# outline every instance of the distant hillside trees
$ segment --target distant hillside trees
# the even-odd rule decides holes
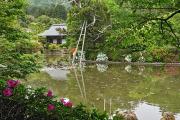
[[[59,18],[65,20],[67,17],[67,9],[65,8],[66,7],[60,4],[56,5],[55,4],[51,4],[48,6],[38,6],[30,5],[27,9],[27,14],[32,15],[35,17],[40,17],[38,16],[44,15],[48,16],[52,18]]]

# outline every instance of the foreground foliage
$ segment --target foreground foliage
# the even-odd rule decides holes
[[[15,77],[19,78],[24,77],[28,74],[37,71],[41,64],[40,58],[41,56],[39,52],[41,49],[41,44],[35,40],[33,38],[21,25],[20,23],[21,19],[24,15],[24,9],[26,6],[26,2],[21,0],[13,0],[9,1],[0,0],[1,3],[0,6],[0,49],[1,47],[0,54],[0,62],[4,67],[2,70],[0,67],[0,77]]]
[[[73,106],[72,102],[71,102],[66,98],[61,99],[57,101],[57,100],[54,99],[56,98],[50,90],[48,92],[46,89],[42,88],[37,89],[33,89],[29,87],[25,87],[24,85],[20,84],[20,82],[15,80],[10,80],[6,81],[2,80],[0,82],[0,104],[1,104],[0,108],[1,120],[10,119],[14,119],[35,120],[42,120],[40,119],[47,120],[107,120],[108,118],[107,114],[102,114],[98,112],[95,109],[91,110],[86,110],[84,106],[83,105]]]

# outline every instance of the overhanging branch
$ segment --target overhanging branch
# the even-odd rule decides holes
[[[177,10],[174,12],[169,16],[165,19],[163,19],[167,21],[168,20],[177,14],[180,13],[180,9],[178,10]]]
[[[121,7],[124,8],[134,9],[138,10],[139,8],[139,10],[143,9],[148,10],[179,10],[176,8],[170,7],[166,8],[165,6],[165,8],[161,8],[149,7]]]
[[[164,32],[163,28],[164,30],[163,24],[166,24],[169,28],[174,37],[180,45],[180,39],[179,38],[174,31],[172,25],[167,21],[172,18],[177,14],[180,13],[180,9],[178,10],[177,10],[170,14],[168,17],[164,18],[157,18],[159,17],[155,18],[149,18],[143,17],[144,20],[145,18],[145,20],[137,25],[138,26],[133,27],[133,29],[127,32],[122,36],[117,38],[118,39],[118,43],[122,41],[123,39],[127,37],[127,33],[128,35],[132,30],[133,32],[134,28],[138,28],[137,27],[142,25],[143,23],[143,25],[150,21],[155,20],[156,20],[160,21],[160,25],[161,33],[165,33]]]

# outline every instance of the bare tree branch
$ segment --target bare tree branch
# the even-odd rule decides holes
[[[179,10],[176,8],[170,8],[172,7],[165,8],[161,8],[147,7],[121,7],[123,8],[136,9],[140,9],[138,10],[144,9],[151,10],[155,9],[153,10],[167,10],[165,9],[170,10]]]
[[[93,22],[88,25],[87,28],[90,26],[94,26],[96,22],[96,16],[94,14],[93,21]]]

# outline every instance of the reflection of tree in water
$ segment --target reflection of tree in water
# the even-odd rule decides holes
[[[64,54],[64,56],[60,56],[60,57],[56,55],[46,55],[46,67],[55,68],[63,68],[68,69],[69,68],[68,55]]]
[[[145,66],[138,66],[139,71],[138,75],[143,75],[144,69],[145,71]]]
[[[180,68],[177,66],[165,66],[164,70],[166,74],[171,75],[173,76],[178,75],[180,74],[178,69]]]
[[[127,96],[128,97],[123,97],[125,94],[126,96],[129,90],[125,90],[127,89],[131,89],[131,87],[124,81],[127,76],[128,78],[128,75],[119,80],[119,71],[115,70],[118,72],[111,74],[115,71],[109,70],[104,73],[99,73],[96,68],[89,67],[91,68],[87,68],[85,72],[83,72],[85,81],[86,90],[87,98],[89,105],[94,105],[99,108],[103,109],[104,106],[103,105],[104,99],[109,100],[109,98],[112,98],[112,108],[117,108],[114,106],[120,106],[125,109],[127,108],[130,109],[132,104],[129,102],[134,100],[132,99]],[[112,76],[114,75],[115,74],[114,80]],[[109,106],[109,103],[105,103],[108,104],[105,106]],[[121,68],[122,70],[123,72],[123,68]],[[76,95],[72,95],[70,96],[74,96]],[[119,86],[116,85],[120,84],[119,85]],[[117,82],[118,79],[118,84]],[[127,87],[128,86],[130,87]]]
[[[127,65],[125,68],[125,70],[129,73],[133,72],[132,71],[132,66],[131,65]]]
[[[108,69],[108,65],[106,64],[96,64],[98,72],[99,71],[100,72],[104,72]]]
[[[51,78],[50,75],[44,72],[40,72],[38,73],[34,73],[28,76],[27,77],[27,81],[23,81],[23,84],[28,85],[26,86],[30,85],[34,88],[41,87],[46,87],[48,89],[52,90],[54,94],[61,98],[62,97],[67,97],[60,91],[65,90],[63,91],[68,91],[69,88],[68,88],[67,84],[61,84],[65,82],[66,81],[58,81]]]
[[[99,72],[96,67],[96,65],[86,65],[85,69],[83,72],[84,84],[81,79],[81,71],[77,70],[77,75],[79,79],[79,83],[83,92],[86,94],[87,101],[85,101],[81,94],[76,80],[74,74],[73,69],[68,75],[68,81],[55,81],[53,80],[43,73],[38,74],[38,73],[31,77],[33,78],[27,83],[29,84],[37,86],[41,85],[50,87],[54,91],[56,95],[66,97],[71,99],[76,104],[82,102],[86,103],[90,107],[95,106],[101,110],[105,109],[104,108],[104,100],[106,100],[106,110],[110,109],[110,103],[109,101],[111,98],[112,102],[111,107],[112,111],[118,108],[125,109],[134,109],[139,102],[143,101],[160,106],[163,111],[165,110],[177,113],[180,112],[180,102],[179,104],[180,96],[180,83],[179,78],[180,80],[180,74],[167,74],[169,69],[175,71],[175,73],[180,73],[180,68],[154,67],[150,67],[146,66],[145,69],[141,67],[132,66],[132,72],[130,73],[124,70],[125,65],[109,65],[109,66],[106,72]],[[84,85],[85,91],[82,89]],[[139,72],[142,72],[140,76]]]
[[[146,101],[152,103],[150,104],[155,104],[172,111],[178,112],[180,108],[177,108],[180,106],[178,100],[180,99],[180,95],[178,94],[177,93],[178,85],[180,85],[180,81],[177,81],[177,77],[176,79],[171,76],[165,74],[164,69],[165,68],[159,67],[146,67],[146,70],[142,65],[141,67],[137,67],[133,66],[133,70],[132,73],[128,73],[124,70],[124,66],[117,65],[115,66],[110,65],[109,69],[104,73],[100,73],[96,68],[92,67],[88,67],[87,66],[86,71],[83,72],[84,76],[87,98],[87,103],[89,103],[89,105],[94,105],[99,108],[103,109],[104,107],[104,100],[105,98],[107,102],[111,97],[112,101],[112,109],[115,109],[120,107],[122,109],[131,109],[135,108],[137,104],[141,101]],[[74,101],[79,101],[76,97],[72,97],[77,100]],[[137,75],[141,72],[142,75]],[[76,86],[72,86],[68,88],[71,88]],[[72,75],[72,79],[74,79],[73,75],[71,74]],[[68,81],[68,82],[72,82],[73,80]],[[68,95],[71,96],[77,96],[75,95]],[[172,82],[172,79],[174,79],[174,82]],[[177,100],[172,98],[178,98]],[[108,105],[109,107],[109,103],[105,103]],[[76,84],[75,82],[74,84],[70,84],[72,85]],[[178,77],[180,78],[180,74]]]

